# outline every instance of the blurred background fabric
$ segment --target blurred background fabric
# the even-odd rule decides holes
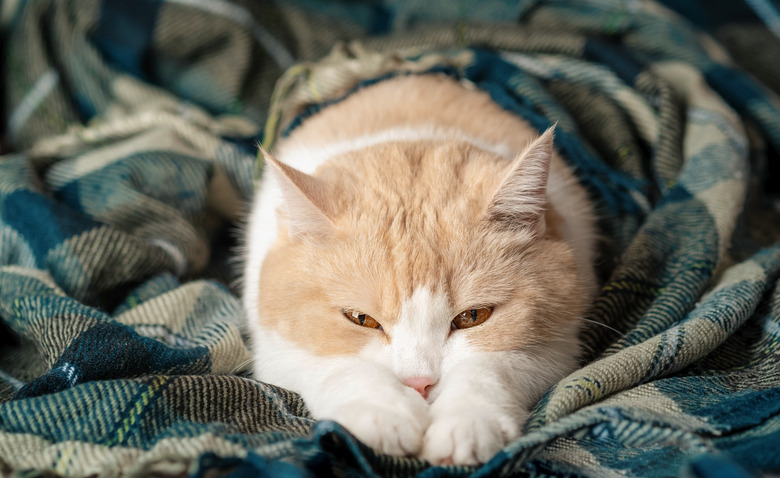
[[[242,476],[753,476],[780,471],[780,7],[776,0],[522,0],[518,1],[306,0],[6,0],[1,2],[0,155],[0,472],[20,476],[211,476],[230,473]],[[406,74],[444,74],[488,92],[499,105],[525,118],[540,131],[557,122],[556,145],[596,203],[604,239],[599,264],[603,285],[583,328],[584,366],[551,389],[534,410],[522,436],[481,467],[431,466],[422,460],[378,455],[332,421],[315,422],[296,393],[254,380],[239,292],[241,222],[262,167],[256,158],[258,144],[269,146],[316,111],[375,81]]]

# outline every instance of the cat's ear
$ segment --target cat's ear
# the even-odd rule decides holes
[[[497,190],[488,207],[487,214],[488,220],[502,228],[515,229],[524,229],[537,234],[541,234],[545,228],[546,191],[553,146],[554,125],[531,143],[513,162],[508,173]]]
[[[272,174],[281,189],[283,204],[288,220],[287,224],[290,236],[296,238],[318,240],[332,235],[336,228],[326,213],[326,195],[324,187],[320,180],[283,163],[261,148],[265,163],[267,173]]]

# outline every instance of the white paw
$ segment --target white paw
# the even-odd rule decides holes
[[[378,402],[370,402],[363,400],[352,401],[339,406],[328,417],[340,423],[365,444],[382,453],[399,456],[418,455],[422,447],[423,435],[429,423],[428,405],[417,392],[409,388],[409,393]]]
[[[432,464],[443,464],[474,465],[487,462],[502,448],[520,435],[520,427],[522,423],[517,417],[489,412],[464,412],[459,413],[449,413],[436,417],[425,433],[423,448],[421,456]]]

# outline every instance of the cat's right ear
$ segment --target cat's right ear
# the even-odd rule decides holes
[[[302,172],[283,163],[261,148],[265,163],[267,173],[272,175],[279,185],[282,195],[284,209],[286,213],[288,230],[291,238],[318,240],[328,237],[335,233],[336,228],[326,213],[326,195],[324,186],[317,178]]]
[[[551,158],[553,153],[553,147],[554,125],[535,140],[515,159],[502,183],[496,192],[488,208],[487,217],[493,223],[503,228],[516,229],[523,229],[536,234],[542,234],[545,228],[545,211],[547,204],[546,192]]]

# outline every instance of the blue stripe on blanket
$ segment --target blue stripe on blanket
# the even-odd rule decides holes
[[[28,384],[19,391],[15,398],[28,398],[61,391],[82,383],[113,378],[117,376],[130,377],[152,374],[207,373],[210,369],[209,351],[206,347],[198,346],[180,349],[169,347],[157,340],[141,336],[130,327],[113,322],[105,322],[97,324],[77,337],[68,347],[49,371]]]

